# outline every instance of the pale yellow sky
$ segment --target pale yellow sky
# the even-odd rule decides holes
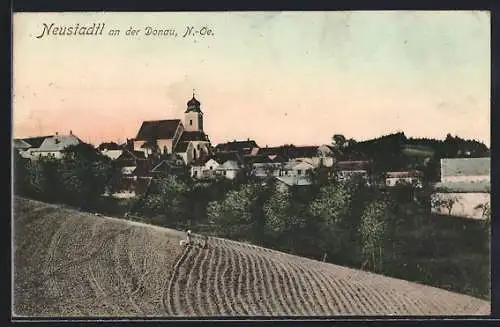
[[[252,138],[260,145],[330,143],[332,134],[343,133],[346,137],[361,140],[403,130],[407,136],[444,138],[447,133],[480,140],[490,146],[490,21],[488,12],[336,12],[122,13],[15,13],[13,20],[13,43],[14,137],[73,132],[84,140],[96,143],[135,137],[143,120],[181,118],[194,87],[205,115],[205,130],[214,144],[229,140]],[[106,23],[102,36],[70,36],[50,35],[37,38],[44,30],[44,24],[59,26],[91,25],[95,23]],[[213,31],[213,36],[182,38],[186,27],[192,25],[196,31],[205,25]],[[147,26],[177,30],[178,37],[143,35]],[[138,36],[126,36],[125,31],[131,27],[142,30]],[[110,29],[122,29],[121,36],[108,36]]]

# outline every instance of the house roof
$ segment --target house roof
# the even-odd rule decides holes
[[[216,151],[235,151],[246,152],[250,153],[251,152],[253,148],[258,148],[258,146],[254,140],[247,140],[245,141],[233,141],[219,144],[215,147]]]
[[[97,149],[101,151],[108,150],[123,150],[123,146],[120,145],[114,142],[104,142],[99,145]]]
[[[145,159],[145,155],[143,151],[136,151],[132,150],[124,149],[125,150],[116,160],[136,159]]]
[[[183,131],[183,133],[181,135],[179,142],[198,141],[205,141],[209,142],[209,138],[208,137],[204,132],[198,131]]]
[[[31,145],[27,142],[21,139],[14,139],[13,141],[13,145],[15,149],[26,149],[31,147]]]
[[[281,163],[286,161],[282,156],[278,155],[257,155],[255,156],[249,156],[245,158],[245,161],[250,164],[257,164],[276,163]]]
[[[370,167],[371,163],[370,161],[338,161],[336,164],[339,169],[343,171],[366,170]]]
[[[226,152],[218,152],[213,154],[212,159],[213,159],[220,164],[222,164],[228,161],[233,161],[237,163],[238,164],[243,164],[243,161],[241,157],[237,151],[228,151]]]
[[[35,148],[39,148],[45,139],[53,136],[54,135],[50,135],[46,136],[32,137],[21,139],[25,142],[26,142],[31,145],[31,147]]]
[[[260,148],[258,154],[261,155],[279,155],[285,158],[313,157],[317,156],[319,146],[300,146],[288,145],[284,145],[279,147],[270,147]]]
[[[145,121],[143,122],[137,135],[136,140],[146,140],[169,139],[173,138],[177,129],[181,122],[179,119],[173,119],[169,120],[165,120]]]
[[[400,172],[387,172],[386,174],[386,178],[400,178],[419,177],[423,177],[423,173],[420,171],[402,171]]]
[[[491,181],[457,181],[459,182],[454,182],[436,183],[434,186],[435,191],[438,193],[491,193]]]
[[[45,139],[39,147],[38,149],[32,149],[35,151],[61,151],[68,147],[73,145],[77,145],[83,143],[80,139],[73,135],[56,135],[54,136],[45,138]]]
[[[220,170],[235,170],[240,169],[240,167],[236,161],[230,160],[229,160],[220,165],[217,169]]]
[[[441,159],[441,177],[462,176],[475,176],[490,175],[491,168],[490,167],[490,157],[484,158],[449,158]]]

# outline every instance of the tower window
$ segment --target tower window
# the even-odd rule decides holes
[[[192,125],[192,120],[191,121],[190,119],[189,124]]]

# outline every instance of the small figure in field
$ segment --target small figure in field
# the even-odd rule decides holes
[[[183,246],[192,244],[191,243],[191,231],[189,230],[188,229],[186,239],[180,241],[180,245]]]

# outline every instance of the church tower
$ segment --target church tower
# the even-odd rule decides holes
[[[192,99],[187,102],[187,110],[185,111],[185,115],[184,128],[186,132],[196,131],[203,132],[203,114],[200,108],[200,103],[195,97],[194,91]]]

